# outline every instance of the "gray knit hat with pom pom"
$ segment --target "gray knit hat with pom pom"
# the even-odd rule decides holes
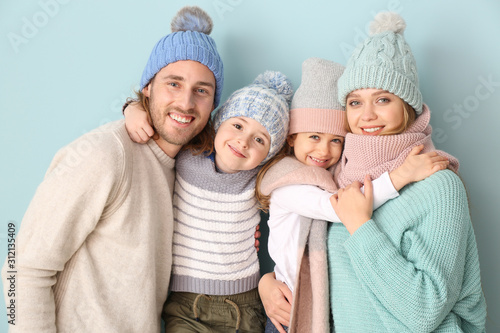
[[[234,92],[228,99],[219,109],[215,115],[214,120],[214,124],[216,132],[224,121],[234,117],[247,117],[255,120],[265,127],[271,138],[270,149],[268,155],[261,164],[262,165],[274,156],[284,145],[288,131],[289,121],[289,111],[293,90],[290,80],[282,73],[274,71],[267,71],[257,76],[253,83]]]
[[[220,102],[223,86],[223,63],[217,50],[215,42],[209,35],[211,32],[213,25],[212,21],[208,14],[198,7],[183,7],[173,19],[171,23],[172,33],[168,34],[158,41],[152,51],[147,64],[143,72],[140,84],[140,90],[147,86],[152,78],[164,67],[171,63],[182,60],[192,60],[197,61],[206,66],[213,72],[216,83],[216,88],[214,102],[216,108]]]
[[[396,95],[413,107],[418,116],[422,111],[422,96],[420,90],[416,62],[409,46],[406,42],[403,33],[407,25],[399,14],[391,12],[382,12],[377,14],[370,26],[370,36],[361,44],[357,46],[349,60],[345,70],[338,82],[338,97],[341,104],[345,107],[347,96],[354,90],[366,88],[382,89]]]

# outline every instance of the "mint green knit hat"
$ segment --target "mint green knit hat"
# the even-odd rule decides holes
[[[338,98],[342,106],[346,106],[346,97],[354,90],[365,88],[383,89],[399,97],[413,107],[418,115],[422,113],[422,96],[420,91],[416,63],[411,50],[404,38],[403,33],[407,25],[399,14],[391,12],[382,12],[376,15],[370,26],[370,36],[361,44],[356,47],[348,62],[345,70],[338,82]]]

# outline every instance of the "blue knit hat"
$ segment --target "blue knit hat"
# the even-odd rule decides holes
[[[208,14],[198,7],[183,7],[173,19],[171,23],[171,27],[172,33],[168,34],[158,41],[152,51],[147,64],[143,72],[140,84],[140,90],[147,86],[152,78],[164,67],[171,63],[182,60],[192,60],[197,61],[206,66],[213,72],[216,83],[216,89],[214,98],[215,108],[219,105],[223,87],[223,63],[217,50],[215,42],[209,35],[211,32],[213,25],[212,21]]]
[[[258,76],[253,83],[234,92],[222,106],[218,110],[214,118],[214,125],[216,132],[224,121],[234,117],[247,117],[255,120],[265,127],[271,138],[270,148],[267,156],[261,164],[262,165],[274,156],[283,146],[287,137],[289,122],[289,111],[290,103],[293,93],[292,85],[289,79],[283,74],[279,72],[267,71]]]
[[[390,12],[378,13],[370,27],[370,36],[361,44],[357,46],[348,62],[345,70],[338,83],[338,97],[341,104],[345,107],[348,94],[357,89],[370,88],[385,90],[399,97],[413,107],[418,116],[422,111],[422,96],[420,91],[416,63],[411,50],[404,38],[403,33],[407,25],[400,15]]]

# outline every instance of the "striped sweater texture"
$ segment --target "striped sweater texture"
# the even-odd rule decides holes
[[[261,220],[255,195],[255,180],[258,169],[229,174],[217,172],[212,156],[192,155],[188,150],[179,154],[176,160],[176,182],[174,192],[174,218],[173,263],[170,290],[213,295],[232,295],[248,291],[257,287],[260,276],[258,260],[254,237],[255,229]]]

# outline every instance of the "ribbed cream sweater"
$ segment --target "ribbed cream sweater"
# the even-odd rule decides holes
[[[174,179],[174,160],[168,157],[152,139],[147,145],[134,144],[128,137],[123,121],[118,121],[99,128],[81,137],[59,151],[55,157],[24,216],[16,242],[16,326],[10,326],[12,332],[127,332],[159,332],[162,307],[167,295],[170,275],[173,222],[171,201]],[[8,269],[5,265],[3,271],[4,278]]]

